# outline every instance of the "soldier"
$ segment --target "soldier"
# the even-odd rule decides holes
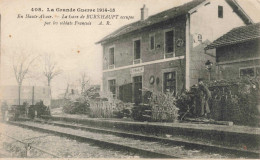
[[[24,113],[26,117],[28,117],[29,109],[30,106],[28,102],[24,102],[23,104],[24,108]]]
[[[210,113],[209,105],[208,102],[211,97],[211,94],[207,86],[204,85],[203,81],[200,81],[198,87],[198,97],[196,107],[196,112],[198,116],[204,116],[206,117],[208,113]]]
[[[6,101],[3,101],[1,105],[1,109],[2,119],[4,122],[6,119],[7,113],[6,113],[8,110],[8,106]]]

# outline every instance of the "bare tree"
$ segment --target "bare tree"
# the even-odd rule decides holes
[[[44,71],[43,70],[44,75],[47,79],[47,83],[50,88],[50,96],[51,94],[51,83],[52,79],[62,73],[62,70],[58,69],[57,64],[57,63],[53,61],[51,55],[47,55],[47,53],[45,56]]]
[[[18,84],[18,102],[19,100],[18,104],[20,105],[21,93],[21,87],[23,83],[24,80],[28,74],[30,66],[31,66],[34,61],[34,60],[38,58],[38,56],[33,58],[30,58],[33,56],[27,55],[23,55],[22,57],[18,58],[16,62],[15,63],[15,58],[13,55],[13,68],[15,77]]]
[[[66,82],[67,83],[66,90],[65,90],[63,98],[65,99],[68,98],[70,85],[71,83],[71,76],[69,72],[66,72],[65,75],[64,79]]]
[[[63,99],[64,97],[64,99],[68,97],[67,96],[69,91],[69,83],[67,83],[67,85],[64,95]]]
[[[81,72],[81,77],[79,81],[80,83],[81,91],[82,96],[88,88],[89,87],[89,83],[90,81],[88,76],[87,78],[87,75],[84,71],[82,74]]]

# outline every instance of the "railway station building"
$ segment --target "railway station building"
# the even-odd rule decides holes
[[[102,39],[97,43],[102,45],[103,49],[103,65],[102,90],[105,92],[112,92],[115,97],[126,102],[142,103],[143,96],[147,90],[155,92],[173,92],[175,95],[182,90],[189,88],[200,80],[204,80],[208,78],[208,72],[205,68],[205,62],[210,61],[214,63],[216,60],[216,54],[215,50],[204,50],[206,46],[232,29],[236,27],[248,25],[253,23],[249,16],[243,10],[235,0],[194,0],[183,5],[169,9],[154,15],[148,16],[148,8],[144,5],[141,9],[140,20],[136,22],[126,25],[113,32]],[[213,67],[212,72],[216,72],[216,68]],[[211,75],[214,79],[214,74]]]

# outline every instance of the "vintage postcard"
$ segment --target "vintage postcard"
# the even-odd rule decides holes
[[[152,158],[213,159],[260,158],[260,44],[260,0],[252,0],[118,0],[0,0],[0,144],[0,158],[117,158]]]

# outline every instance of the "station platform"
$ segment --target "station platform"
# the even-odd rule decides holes
[[[94,118],[90,118],[86,116],[82,115],[54,115],[50,117],[44,117],[42,118],[57,121],[65,121],[69,122],[96,127],[107,128],[111,129],[120,130],[137,133],[148,134],[157,136],[170,137],[187,137],[192,140],[197,139],[214,143],[217,143],[221,145],[241,145],[242,148],[252,147],[255,148],[260,148],[260,128],[256,128],[247,126],[240,126],[234,125],[230,126],[226,125],[206,124],[193,123],[181,122],[170,123],[154,122],[139,122],[128,119],[122,119]]]

